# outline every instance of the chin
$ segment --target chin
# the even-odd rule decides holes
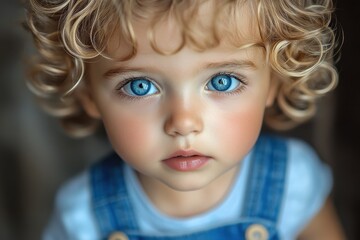
[[[184,180],[174,181],[169,182],[165,181],[161,181],[167,186],[173,190],[181,192],[188,192],[200,190],[206,187],[212,181],[201,181],[198,179],[194,180],[188,179]]]

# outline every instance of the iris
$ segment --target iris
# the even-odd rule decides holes
[[[214,76],[209,82],[206,87],[210,90],[215,91],[225,92],[226,91],[232,91],[237,88],[240,83],[240,81],[235,77],[228,74],[221,74]]]

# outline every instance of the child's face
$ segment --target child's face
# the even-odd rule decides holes
[[[231,172],[251,149],[257,138],[263,121],[264,110],[272,101],[270,74],[270,69],[265,60],[264,48],[254,46],[241,50],[225,44],[203,52],[197,52],[186,46],[175,55],[166,56],[156,53],[151,47],[147,39],[145,23],[137,23],[134,28],[139,43],[137,56],[127,62],[116,62],[102,58],[88,65],[88,77],[90,81],[90,97],[82,97],[85,108],[92,116],[101,118],[114,149],[121,157],[138,171],[140,176],[148,180],[158,180],[173,189],[185,191],[202,188],[220,176]],[[164,26],[159,27],[156,37],[158,45],[163,49],[173,49],[181,39],[173,27]],[[119,55],[128,49],[124,43],[119,49],[114,50]],[[245,21],[239,24],[246,32],[251,32]],[[164,161],[178,155],[197,155],[190,157],[185,157]],[[256,41],[256,36],[251,36]]]

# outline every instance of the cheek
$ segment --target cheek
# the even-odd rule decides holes
[[[262,125],[263,119],[263,108],[256,106],[249,106],[245,108],[243,107],[240,111],[228,113],[224,113],[220,114],[221,118],[220,118],[215,122],[212,123],[217,126],[217,129],[215,139],[222,139],[224,148],[229,154],[234,153],[237,155],[244,156],[251,149],[255,142],[259,134]]]
[[[141,156],[146,153],[147,156],[149,156],[155,148],[153,144],[156,137],[156,127],[154,123],[150,120],[129,115],[127,117],[124,113],[115,115],[107,116],[103,116],[103,120],[104,124],[106,130],[110,141],[115,151],[126,161],[133,163],[137,161],[141,161],[146,156]]]

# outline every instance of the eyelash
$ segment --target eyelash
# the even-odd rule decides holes
[[[222,95],[220,96],[227,95],[235,95],[245,90],[248,84],[245,77],[239,75],[233,72],[218,72],[210,77],[206,82],[205,85],[205,89],[213,94]],[[131,95],[125,92],[124,91],[123,89],[125,86],[133,81],[143,79],[148,81],[155,85],[156,88],[159,89],[158,84],[151,79],[145,76],[128,76],[117,86],[115,90],[118,96],[125,99],[134,101],[136,100],[145,99],[154,95],[156,94],[154,94],[141,96]],[[211,82],[211,80],[221,75],[225,75],[235,79],[240,82],[239,83],[239,87],[238,85],[234,90],[230,91],[221,91],[211,90],[207,89],[207,85]]]

